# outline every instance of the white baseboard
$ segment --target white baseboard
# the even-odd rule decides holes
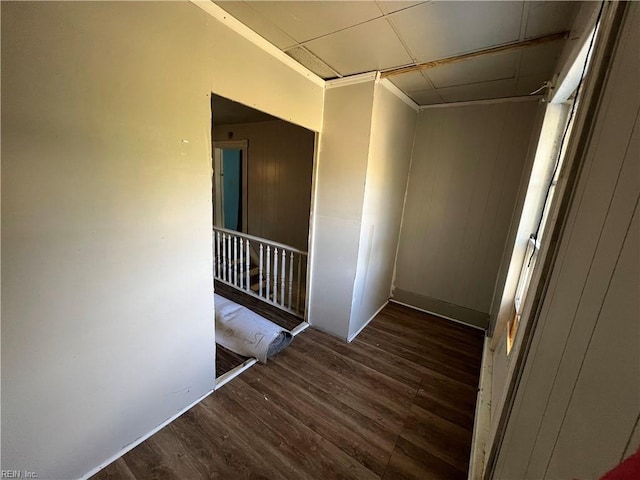
[[[300,333],[306,330],[310,325],[310,324],[306,322],[303,322],[301,323],[293,329],[292,328],[291,333],[294,337]]]
[[[479,330],[485,331],[485,329],[476,325],[461,321],[451,317],[447,316],[431,311],[421,308],[393,299],[388,300],[393,303],[397,304],[419,311],[447,320]]]
[[[119,452],[108,459],[104,462],[81,477],[81,480],[87,479],[94,475],[139,445],[176,419],[196,405],[210,395],[215,390],[211,390],[183,409],[163,422],[155,428],[146,434],[143,435],[125,447]]]
[[[486,458],[486,452],[488,447],[491,425],[491,407],[492,385],[493,351],[490,347],[490,341],[489,337],[485,337],[478,393],[477,398],[470,458],[468,480],[481,480],[484,473]]]
[[[230,381],[235,378],[258,362],[257,358],[250,358],[238,366],[216,378],[215,387],[216,391]]]
[[[356,332],[348,337],[347,342],[351,343],[357,336],[358,335],[365,329],[368,325],[384,308],[389,302],[389,300],[387,300]]]

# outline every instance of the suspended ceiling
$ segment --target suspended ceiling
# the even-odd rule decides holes
[[[569,30],[581,2],[533,1],[467,2],[449,1],[216,1],[220,7],[323,79],[331,79],[365,72],[386,70],[435,60]],[[549,80],[565,41],[557,40],[553,42],[495,55],[489,55],[425,70],[390,76],[390,80],[417,103],[423,105],[526,95],[541,87],[545,80]]]

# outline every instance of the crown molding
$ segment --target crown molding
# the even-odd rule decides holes
[[[490,104],[533,101],[540,101],[544,97],[541,95],[526,95],[528,96],[507,97],[492,99],[479,100],[447,103],[427,105],[420,106],[418,111],[423,111],[428,109],[452,107],[469,106],[475,105]]]
[[[328,89],[363,83],[376,80],[378,76],[378,72],[374,71],[360,74],[347,76],[337,79],[325,81],[325,88]]]
[[[396,96],[415,111],[419,112],[421,107],[406,94],[401,90],[387,78],[379,78],[378,83]]]

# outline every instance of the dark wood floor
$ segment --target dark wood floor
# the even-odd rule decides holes
[[[304,320],[269,304],[261,300],[257,299],[223,283],[215,281],[215,293],[216,293],[234,302],[244,306],[284,328],[290,331],[297,326]],[[235,353],[219,345],[216,345],[216,377],[219,377],[244,363],[248,358]]]
[[[482,332],[390,303],[351,345],[311,328],[297,336],[291,346],[263,365],[255,365],[97,475],[95,479],[300,479],[304,478],[331,479],[466,479],[482,347]]]

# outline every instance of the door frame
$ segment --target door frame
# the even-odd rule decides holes
[[[215,215],[214,224],[219,227],[223,227],[223,210],[216,207],[222,204],[222,182],[221,178],[224,174],[221,159],[218,152],[223,149],[238,149],[242,151],[241,160],[241,170],[242,182],[241,189],[242,211],[242,227],[240,231],[248,234],[248,139],[237,140],[217,141],[213,143],[213,175],[214,179],[213,184],[214,189]]]

